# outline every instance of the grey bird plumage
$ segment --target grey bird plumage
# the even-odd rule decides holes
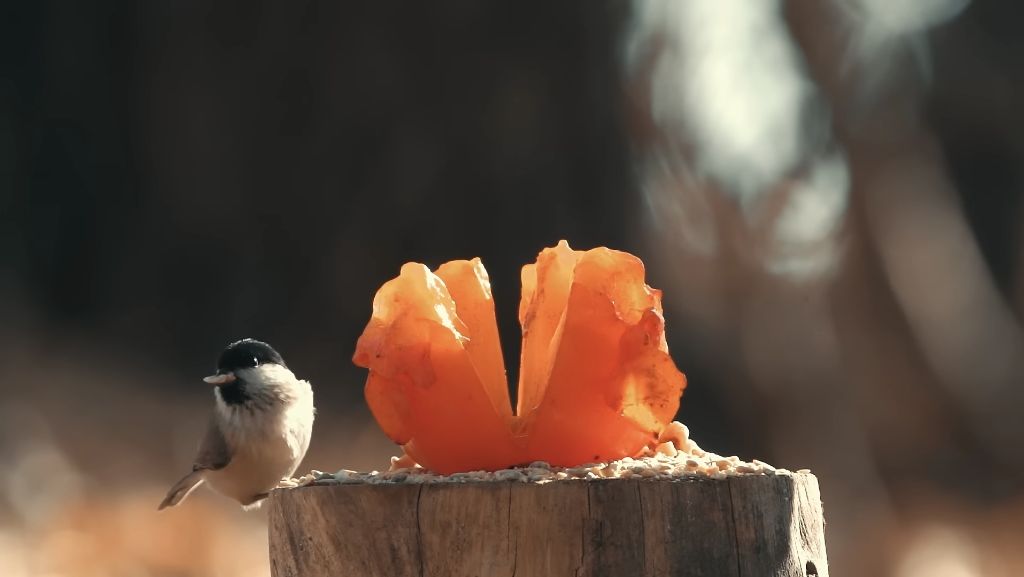
[[[308,449],[315,414],[312,389],[307,381],[298,379],[275,350],[266,343],[245,338],[228,346],[218,359],[217,372],[203,380],[214,385],[214,408],[190,472],[175,484],[161,503],[159,509],[176,506],[204,481],[216,491],[239,502],[246,509],[256,507],[282,479],[292,476]]]

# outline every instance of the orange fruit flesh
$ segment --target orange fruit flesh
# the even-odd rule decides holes
[[[496,413],[507,423],[512,416],[506,373],[500,343],[493,300],[491,294],[489,278],[479,258],[468,261],[453,261],[443,264],[435,273],[445,283],[456,306],[457,315],[465,324],[470,338],[464,345],[483,387]]]
[[[469,341],[467,326],[457,316],[455,304],[444,282],[422,265],[406,264],[397,278],[385,284],[375,296],[373,317],[357,344],[354,362],[370,370],[365,392],[368,404],[382,430],[421,465],[440,472],[502,468],[507,460],[510,437],[507,419],[511,417],[509,409],[505,418],[495,410],[466,346]]]
[[[489,283],[480,260],[447,262],[434,275],[424,265],[408,264],[375,295],[373,315],[357,345],[354,362],[370,370],[365,392],[368,404],[382,430],[422,466],[443,474],[481,469],[493,470],[541,460],[564,467],[634,455],[652,442],[674,416],[686,381],[668,355],[659,292],[645,286],[643,263],[632,255],[603,248],[574,252],[564,241],[540,254],[536,264],[525,266],[519,315],[523,334],[517,414],[512,415]]]

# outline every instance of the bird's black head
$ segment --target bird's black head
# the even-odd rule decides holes
[[[244,339],[229,345],[221,354],[217,362],[217,373],[222,374],[246,368],[253,368],[265,364],[274,363],[282,366],[286,366],[280,354],[267,343],[252,339]]]

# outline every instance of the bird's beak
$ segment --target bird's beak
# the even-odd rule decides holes
[[[203,380],[207,383],[215,385],[222,385],[230,383],[236,380],[236,376],[231,371],[226,373],[220,373],[205,377]]]

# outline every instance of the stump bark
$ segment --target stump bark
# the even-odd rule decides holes
[[[403,577],[407,576],[548,577],[603,576],[824,577],[828,575],[819,489],[813,474],[746,476],[718,479],[688,478],[668,480],[629,479],[565,480],[541,484],[503,482],[415,484],[364,484],[313,486],[275,491],[269,500],[269,541],[273,577]]]

